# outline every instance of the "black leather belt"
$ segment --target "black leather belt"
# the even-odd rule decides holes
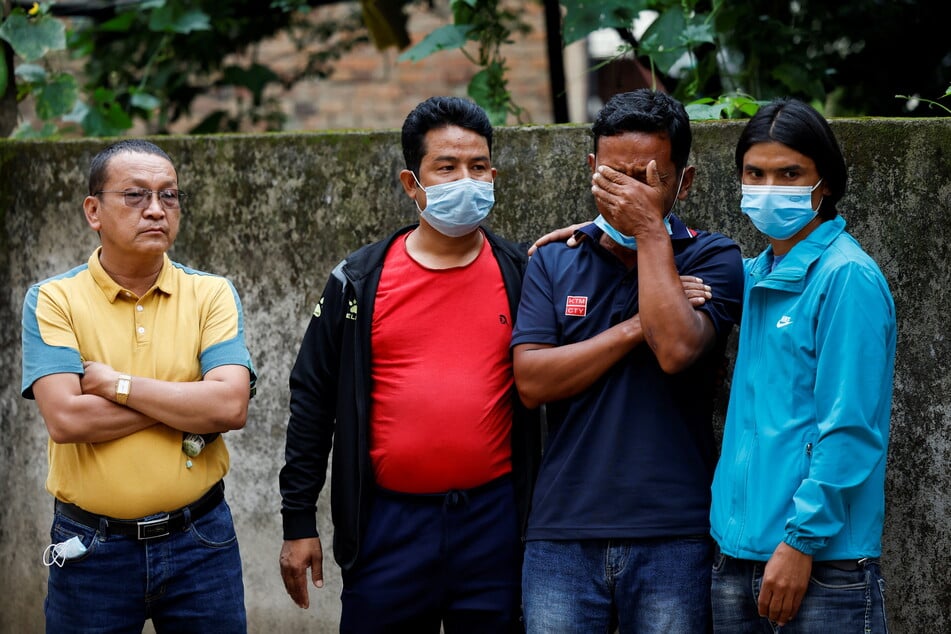
[[[72,520],[97,531],[104,521],[109,533],[144,540],[160,538],[186,529],[189,523],[205,515],[219,504],[224,498],[224,482],[220,481],[196,501],[180,509],[155,518],[131,519],[119,519],[92,513],[72,504],[56,500],[53,510]]]
[[[824,566],[844,571],[856,571],[860,569],[864,569],[867,564],[879,564],[879,559],[874,557],[867,557],[862,559],[852,560],[818,560],[813,562],[813,566]],[[740,559],[734,558],[724,554],[717,545],[716,552],[728,560],[757,564],[764,564],[767,562]]]
[[[878,560],[871,558],[864,558],[857,560],[831,560],[815,561],[813,565],[821,565],[844,571],[856,571],[865,567],[866,564],[871,563],[878,563]]]

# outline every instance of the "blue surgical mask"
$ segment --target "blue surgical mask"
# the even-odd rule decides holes
[[[784,240],[790,238],[800,231],[816,217],[818,210],[811,207],[812,193],[822,182],[821,178],[814,186],[774,186],[742,185],[741,210],[748,216],[759,231],[773,239]]]
[[[599,214],[593,222],[598,227],[605,233],[615,242],[621,246],[631,250],[636,250],[636,238],[622,233],[609,224],[603,216]],[[672,230],[669,218],[678,199],[676,196],[674,201],[664,217],[664,222],[668,235],[672,234]],[[679,195],[685,171],[686,170],[682,170],[680,178],[678,182],[677,193]]]
[[[420,209],[417,201],[417,209],[426,222],[439,232],[449,237],[461,237],[475,230],[487,216],[494,204],[494,183],[465,178],[424,188],[414,174],[417,185],[426,193],[426,209]]]
[[[615,242],[621,246],[631,250],[637,250],[636,238],[622,233],[609,224],[600,213],[593,222],[598,227],[605,233]],[[668,233],[671,234],[672,230],[668,214],[664,219],[664,223]]]

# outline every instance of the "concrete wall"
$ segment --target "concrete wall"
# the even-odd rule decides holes
[[[325,541],[327,588],[313,593],[310,611],[298,610],[283,591],[277,561],[281,540],[277,475],[282,462],[288,392],[287,377],[305,326],[330,269],[350,250],[414,220],[414,209],[395,179],[401,163],[396,132],[373,132],[163,138],[158,141],[177,162],[182,187],[192,195],[172,259],[231,277],[241,294],[246,311],[248,340],[261,379],[245,430],[227,435],[234,466],[226,481],[242,548],[250,629],[255,632],[335,631],[339,607],[339,578]],[[951,631],[951,577],[947,571],[951,549],[951,352],[947,330],[951,232],[951,119],[935,120],[838,120],[833,123],[850,165],[850,190],[841,207],[853,233],[879,262],[893,290],[900,320],[889,469],[884,561],[892,629],[896,632]],[[30,283],[84,262],[98,242],[80,213],[89,159],[102,145],[100,141],[18,142],[0,140],[0,341],[0,475],[4,492],[0,515],[0,558],[6,569],[0,577],[0,632],[42,632],[46,572],[39,560],[48,540],[52,503],[44,488],[46,431],[35,404],[19,397],[21,300]],[[498,203],[490,222],[506,237],[529,241],[551,228],[593,217],[585,157],[591,146],[585,127],[527,127],[499,129],[495,145]],[[678,211],[694,226],[719,230],[735,238],[748,256],[765,246],[738,209],[739,189],[732,167],[732,154],[742,123],[695,124],[694,163],[699,167],[695,189]],[[331,535],[327,514],[320,514],[323,535]]]

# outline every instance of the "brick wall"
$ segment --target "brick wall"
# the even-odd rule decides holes
[[[329,78],[315,78],[299,82],[289,91],[271,86],[267,95],[280,101],[282,110],[287,118],[285,130],[304,130],[362,128],[373,129],[399,128],[408,112],[423,99],[435,95],[466,96],[468,82],[479,69],[458,50],[440,52],[418,62],[397,61],[399,53],[393,48],[380,52],[371,43],[359,46],[333,63],[333,72]],[[545,21],[541,2],[512,2],[531,29],[530,33],[514,35],[512,43],[502,48],[509,69],[508,86],[514,100],[524,111],[521,123],[552,123],[552,113],[546,49]],[[175,122],[172,132],[184,133],[215,109],[233,109],[238,95],[230,88],[216,91],[195,101],[189,117]],[[435,29],[450,22],[448,3],[441,1],[431,9],[408,7],[408,27],[413,45]],[[257,61],[278,71],[303,63],[287,37],[279,37],[261,44],[254,53]],[[319,8],[312,12],[315,20],[338,16],[353,9],[353,3]],[[237,57],[235,63],[245,65],[251,61],[251,54]],[[519,123],[510,116],[507,124]]]

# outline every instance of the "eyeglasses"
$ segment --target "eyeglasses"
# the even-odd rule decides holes
[[[112,193],[123,194],[125,205],[133,208],[142,209],[149,207],[153,199],[153,194],[156,194],[162,207],[167,210],[180,209],[184,203],[187,196],[185,192],[174,189],[164,189],[156,191],[139,188],[133,188],[124,190],[101,190],[93,194],[97,196],[106,193]]]

